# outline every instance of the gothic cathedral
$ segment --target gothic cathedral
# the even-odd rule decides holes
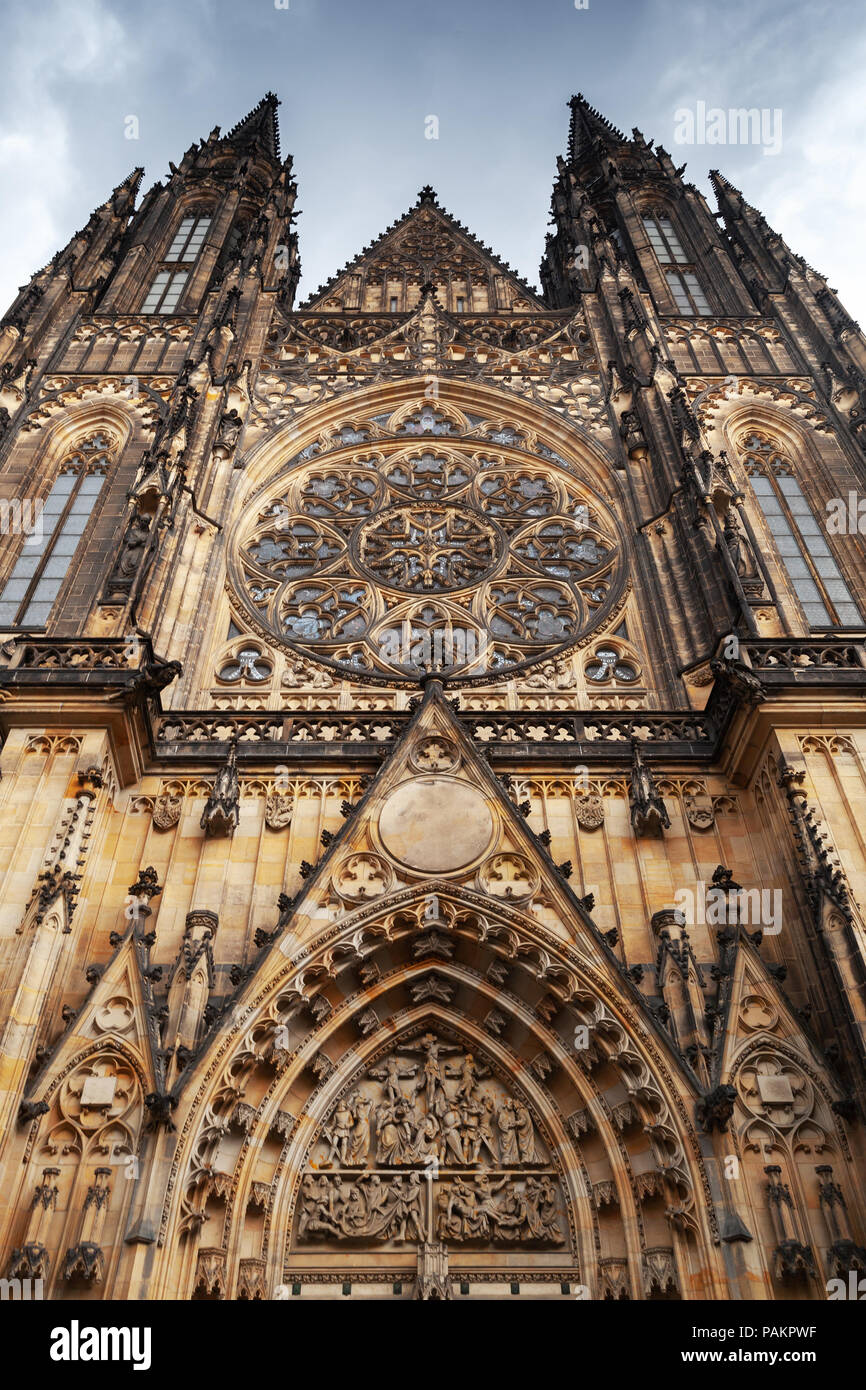
[[[440,205],[432,188],[302,304],[295,301],[300,270],[291,157],[281,157],[276,98],[271,93],[226,135],[217,127],[140,199],[138,168],[21,292],[0,324],[0,726],[3,736],[0,835],[0,1258],[5,1279],[39,1280],[50,1300],[497,1299],[820,1300],[866,1267],[866,800],[866,505],[866,341],[833,291],[719,172],[716,214],[663,148],[620,132],[578,95],[557,172],[538,292]]]

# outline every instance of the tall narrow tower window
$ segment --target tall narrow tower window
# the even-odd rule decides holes
[[[648,237],[659,262],[663,264],[677,263],[684,264],[688,259],[681,245],[675,230],[669,218],[661,216],[644,216],[643,221]]]
[[[147,314],[176,314],[180,299],[189,277],[189,271],[174,269],[178,265],[191,266],[199,255],[212,220],[210,215],[200,216],[188,216],[183,218],[167,251],[155,275],[143,304],[141,312]]]
[[[791,465],[771,439],[753,433],[742,441],[743,461],[758,503],[807,620],[811,627],[862,626],[862,616],[838,567],[810,505],[793,473]]]
[[[668,286],[678,313],[689,316],[703,316],[711,314],[712,310],[693,266],[689,264],[689,258],[670,219],[662,214],[643,215],[643,222],[650,245],[661,267],[675,266],[679,269],[669,269],[665,271]]]
[[[155,277],[141,310],[146,314],[171,314],[175,312],[182,292],[188,278],[188,272],[184,271],[173,273],[166,271],[159,271]]]
[[[693,272],[681,272],[667,271],[666,278],[679,313],[690,316],[702,316],[711,314],[711,309],[698,280]]]
[[[82,443],[62,464],[60,473],[43,505],[39,524],[26,536],[16,563],[0,595],[0,626],[44,626],[47,622],[104,482],[110,460],[107,443],[98,433]]]
[[[179,262],[190,263],[196,260],[211,222],[211,216],[195,217],[190,216],[183,219],[179,227],[168,253],[165,258],[166,262]]]

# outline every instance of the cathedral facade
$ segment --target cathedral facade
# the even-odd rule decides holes
[[[301,304],[292,159],[282,157],[272,94],[226,135],[217,127],[140,199],[137,169],[19,295],[0,325],[0,799],[0,1256],[3,1276],[54,1300],[291,1299],[825,1300],[866,1272],[866,829],[866,566],[858,522],[866,440],[866,341],[832,290],[719,172],[716,214],[666,153],[574,98],[537,291],[422,189],[413,207]]]

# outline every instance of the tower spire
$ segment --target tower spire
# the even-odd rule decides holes
[[[280,159],[280,147],[277,108],[280,103],[276,95],[269,90],[258,104],[222,138],[243,147],[250,147],[259,141],[275,161]]]
[[[581,92],[570,99],[569,104],[571,111],[568,146],[568,161],[574,163],[593,151],[597,139],[601,139],[611,147],[615,144],[625,142],[626,137],[595,108],[590,105]]]

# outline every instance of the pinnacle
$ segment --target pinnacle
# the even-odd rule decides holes
[[[280,159],[279,129],[277,115],[277,108],[280,103],[275,93],[268,91],[257,105],[222,138],[228,141],[243,145],[253,145],[258,139],[274,159]]]
[[[625,144],[626,136],[595,108],[590,105],[581,92],[569,100],[571,115],[568,148],[568,159],[573,162],[589,152],[598,138],[603,138],[607,144],[613,140]]]

